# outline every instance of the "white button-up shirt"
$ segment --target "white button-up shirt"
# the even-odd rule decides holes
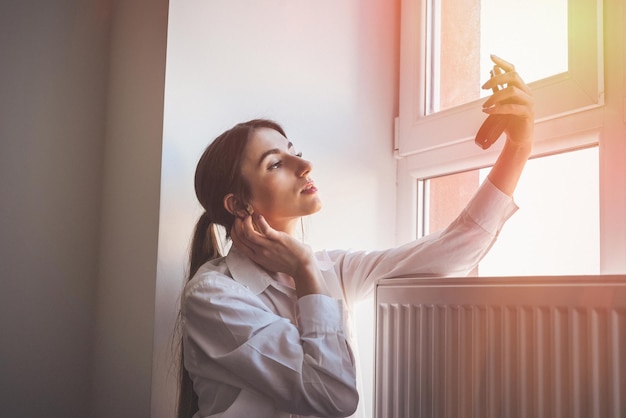
[[[459,217],[447,229],[397,248],[373,252],[337,250],[316,252],[318,264],[332,296],[308,295],[298,299],[294,289],[274,280],[270,274],[233,248],[227,256],[205,263],[185,286],[182,305],[183,343],[185,363],[199,398],[199,411],[194,417],[281,418],[304,416],[329,417],[351,415],[358,398],[354,357],[350,345],[350,306],[371,294],[377,280],[405,276],[463,276],[475,267],[492,245],[505,221],[518,209],[513,200],[486,180]],[[365,417],[361,407],[355,416]]]

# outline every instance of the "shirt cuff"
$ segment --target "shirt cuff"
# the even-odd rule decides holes
[[[343,308],[342,301],[322,294],[310,294],[299,298],[297,302],[299,318],[298,318],[302,331],[309,332],[335,332],[343,330]]]
[[[467,215],[485,230],[493,235],[497,234],[504,224],[518,209],[518,207],[511,197],[501,191],[487,178],[480,187],[466,208]]]

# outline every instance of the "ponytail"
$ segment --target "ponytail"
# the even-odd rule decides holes
[[[204,212],[197,222],[193,235],[190,253],[190,267],[188,279],[192,278],[200,267],[206,262],[221,256],[215,230],[215,225],[211,220],[207,212]],[[199,410],[198,401],[198,397],[193,388],[193,383],[184,365],[184,356],[181,344],[180,351],[179,378],[179,388],[177,412],[177,418],[190,418]]]
[[[191,246],[189,263],[190,267],[188,279],[191,279],[195,274],[201,265],[210,260],[220,257],[219,247],[216,235],[215,226],[206,212],[204,212],[197,222],[194,232]]]
[[[184,358],[182,352],[182,346],[181,348],[179,378],[179,388],[177,410],[177,418],[192,418],[195,413],[199,411],[198,401],[198,397],[193,388],[193,382],[190,377],[188,372],[184,366]]]

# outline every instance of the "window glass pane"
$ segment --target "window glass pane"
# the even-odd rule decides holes
[[[492,65],[489,55],[495,54],[514,64],[527,83],[568,71],[568,55],[567,0],[529,0],[521,2],[517,0],[430,0],[430,29],[428,74],[427,81],[427,114],[469,102],[490,93],[482,91],[480,87],[488,77]]]
[[[514,198],[520,209],[505,225],[495,244],[474,273],[483,276],[522,275],[600,274],[599,245],[599,198],[598,147],[585,149],[529,160],[516,191]],[[428,180],[427,190],[429,203],[429,213],[426,230],[435,231],[448,224],[466,204],[468,199],[488,173],[489,169],[482,169]]]

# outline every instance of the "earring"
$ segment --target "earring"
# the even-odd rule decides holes
[[[243,219],[247,216],[251,216],[254,212],[253,207],[248,203],[242,206],[244,207],[237,210],[237,215],[238,217]]]
[[[245,208],[246,213],[250,216],[252,216],[254,212],[253,207],[248,203],[246,203]]]

